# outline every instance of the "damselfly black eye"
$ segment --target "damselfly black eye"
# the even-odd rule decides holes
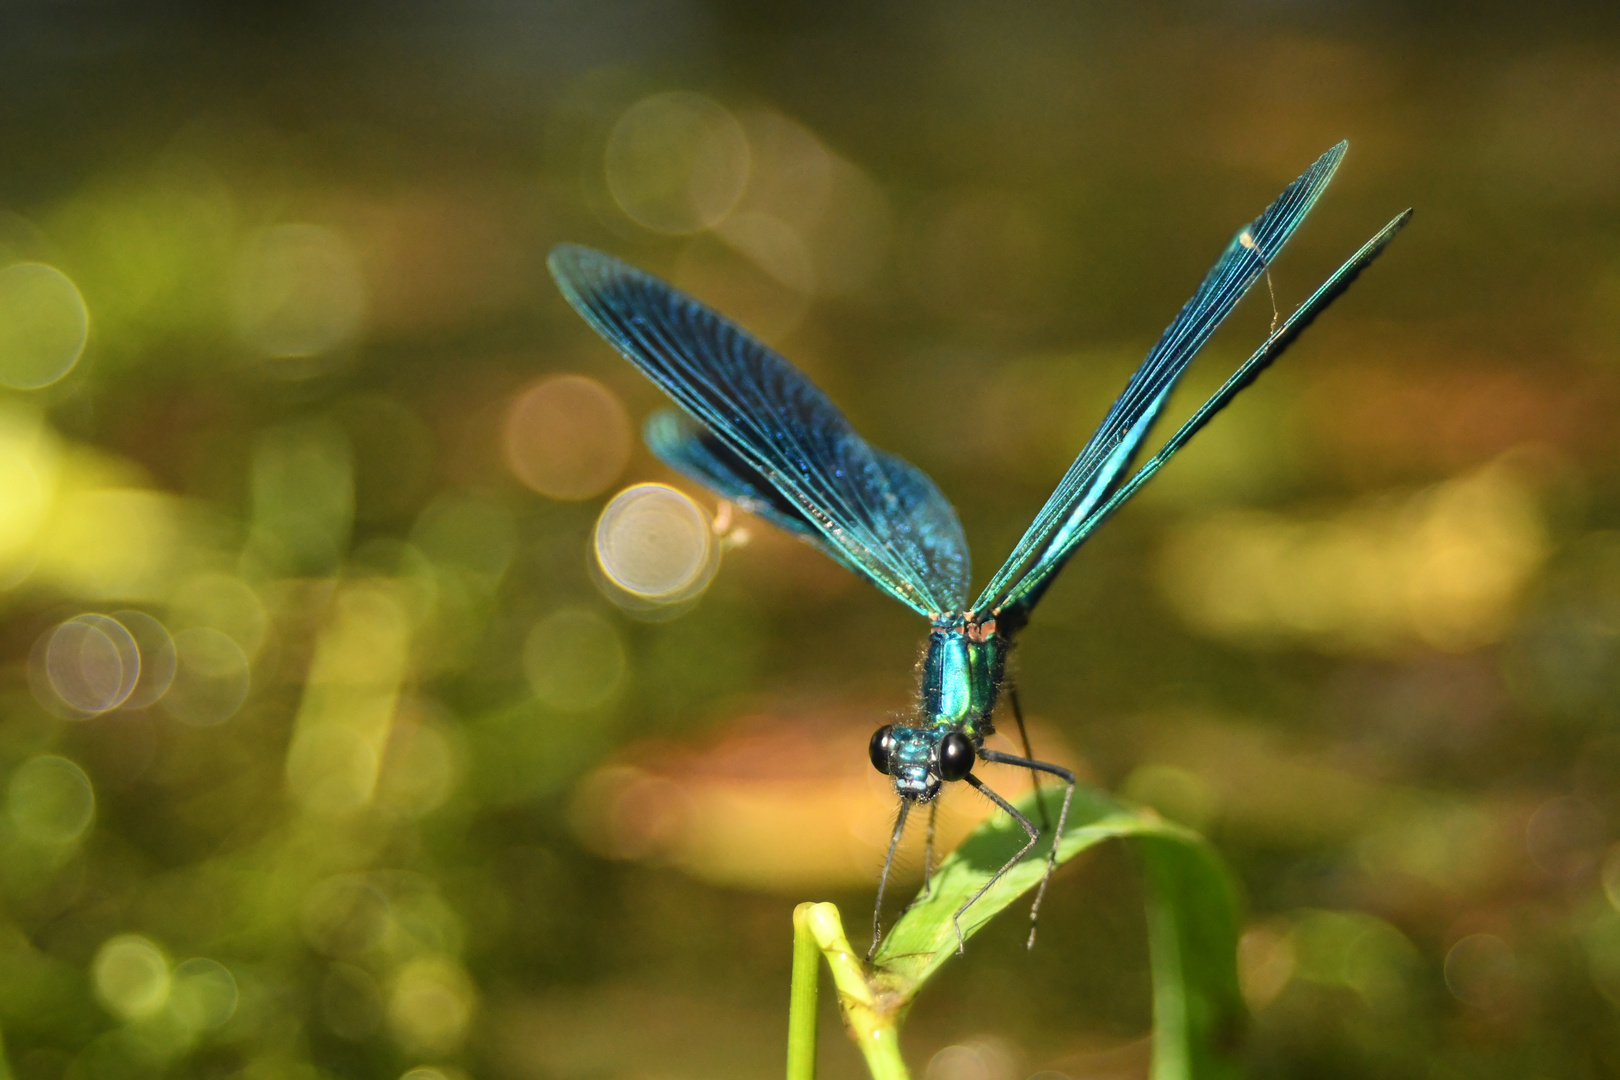
[[[869,756],[874,769],[886,775],[890,772],[890,755],[892,743],[892,725],[884,725],[877,730],[872,737],[869,746]]]
[[[961,732],[954,731],[949,733],[940,741],[938,749],[938,771],[941,778],[946,781],[958,781],[968,776],[971,771],[975,756],[975,751],[971,740]]]

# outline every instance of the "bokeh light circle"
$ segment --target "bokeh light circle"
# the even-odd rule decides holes
[[[687,235],[719,223],[739,200],[748,181],[750,158],[746,134],[731,113],[707,97],[687,91],[653,95],[632,106],[616,123],[606,145],[604,159],[607,184],[620,209],[639,224],[662,233]]]
[[[549,615],[534,626],[524,643],[523,666],[534,693],[543,703],[565,711],[585,711],[607,704],[617,693],[626,673],[627,659],[618,633],[608,620],[587,608],[564,608]]]
[[[106,941],[99,950],[92,965],[93,982],[97,996],[106,1008],[121,1019],[136,1020],[152,1016],[161,1010],[168,1001],[171,988],[171,975],[167,958],[153,942],[139,935],[120,935]]]
[[[61,380],[78,363],[86,344],[89,326],[87,307],[76,285],[65,275],[47,264],[24,262],[0,269],[0,383],[13,389],[27,390],[40,389]]]
[[[936,1052],[926,1067],[924,1080],[998,1080],[1022,1075],[1016,1068],[1016,1062],[1007,1048],[992,1039],[948,1046]]]
[[[119,621],[106,615],[86,613],[65,621],[53,630],[43,652],[44,676],[51,690],[60,702],[76,713],[94,715],[117,708],[129,698],[137,684],[140,672],[140,651],[135,639]]]
[[[177,655],[173,639],[161,622],[146,613],[134,610],[122,610],[114,613],[113,617],[133,639],[139,651],[139,671],[135,685],[123,704],[124,708],[143,708],[154,703],[166,693],[173,680],[177,665]]]
[[[250,667],[246,656],[234,640],[225,634],[207,627],[194,627],[174,634],[173,641],[176,657],[175,673],[163,703],[168,712],[180,721],[199,726],[217,724],[234,715],[246,698],[250,685]]]
[[[1468,1004],[1487,1009],[1499,1008],[1507,1003],[1516,988],[1518,973],[1517,961],[1512,947],[1496,935],[1477,933],[1464,937],[1453,945],[1446,955],[1443,970],[1446,985],[1455,997]]]
[[[190,1030],[206,1030],[220,1027],[229,1020],[236,1010],[239,995],[236,980],[228,968],[213,959],[199,957],[187,960],[176,966],[171,977],[170,998],[171,1006],[178,1019]]]
[[[580,375],[559,375],[539,381],[516,396],[508,409],[504,426],[505,458],[514,475],[533,490],[556,499],[574,500],[589,498],[607,489],[618,477],[628,462],[632,446],[632,428],[628,415],[615,394],[595,380]]]
[[[7,791],[7,808],[13,827],[25,839],[39,844],[58,845],[75,842],[89,827],[94,818],[95,798],[90,780],[80,767],[68,759],[53,755],[40,755],[26,761],[13,772]]]
[[[396,1037],[404,1046],[419,1052],[438,1054],[452,1052],[464,1038],[476,1001],[476,992],[471,981],[461,967],[447,958],[428,956],[406,963],[395,977],[388,1004],[388,1017]]]
[[[356,336],[364,314],[364,288],[359,261],[346,240],[332,230],[313,224],[284,224],[262,231],[246,244],[239,258],[231,303],[237,334],[245,344],[269,358],[310,357],[330,350]]]
[[[683,492],[663,484],[645,483],[627,488],[612,499],[597,519],[594,548],[598,566],[611,584],[636,600],[661,604],[676,604],[697,596],[708,586],[718,568],[719,550],[710,519],[701,507]]]

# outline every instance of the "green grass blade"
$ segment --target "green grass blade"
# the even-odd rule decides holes
[[[1110,838],[1138,840],[1146,873],[1154,992],[1154,1080],[1202,1080],[1235,1075],[1234,1051],[1244,1015],[1235,969],[1238,916],[1235,889],[1217,855],[1201,837],[1150,812],[1121,806],[1098,791],[1082,787],[1076,790],[1067,828],[1057,848],[1061,863]],[[962,842],[935,875],[929,895],[916,903],[894,926],[873,959],[871,985],[884,1010],[902,1012],[933,973],[955,953],[958,941],[951,917],[1021,846],[1025,836],[1012,820],[998,813]],[[1040,883],[1051,841],[1045,838],[962,917],[962,931],[967,938]],[[1046,788],[1045,795],[1052,820],[1056,819],[1062,791]],[[1037,814],[1032,797],[1020,806],[1032,819]]]

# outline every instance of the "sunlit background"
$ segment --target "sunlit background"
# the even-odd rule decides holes
[[[921,622],[817,553],[662,469],[638,438],[660,395],[566,308],[543,268],[551,244],[585,242],[650,269],[725,310],[812,374],[874,442],[925,467],[959,507],[984,579],[1013,544],[1128,374],[1234,231],[1339,138],[1352,145],[1338,178],[1269,280],[1286,310],[1397,210],[1418,208],[1412,228],[1291,353],[1075,559],[1027,628],[1014,666],[1037,750],[1212,836],[1233,865],[1247,898],[1240,962],[1255,1076],[1562,1077],[1620,1075],[1620,19],[1613,5],[1475,7],[1442,19],[1397,3],[1148,5],[465,3],[433,5],[0,4],[0,1077],[413,1080],[770,1077],[782,1068],[792,905],[831,898],[863,925],[895,806],[864,752],[871,729],[910,708]],[[926,1080],[1145,1077],[1150,1014],[1141,891],[1129,852],[1107,850],[1059,875],[1030,955],[1016,917],[990,929],[922,995],[905,1030],[905,1053]],[[1267,332],[1274,309],[1261,288],[1189,376],[1183,415]],[[824,999],[823,1075],[861,1073]],[[986,812],[964,791],[943,804],[946,844]],[[904,884],[921,878],[920,832],[902,855]]]

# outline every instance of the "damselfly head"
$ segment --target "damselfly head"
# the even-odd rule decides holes
[[[964,779],[971,771],[976,752],[972,739],[960,731],[934,728],[885,725],[875,732],[869,744],[869,757],[875,769],[893,778],[896,791],[903,799],[927,802],[937,796],[944,782]]]

